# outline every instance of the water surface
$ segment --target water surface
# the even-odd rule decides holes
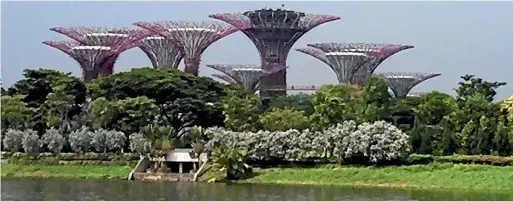
[[[123,181],[86,180],[16,178],[2,178],[1,185],[1,201],[316,201],[439,201],[504,201],[513,200],[513,194],[487,192],[441,191],[430,191],[350,188],[330,186],[305,186],[275,185],[237,184],[230,185],[222,184],[188,183],[174,183]]]

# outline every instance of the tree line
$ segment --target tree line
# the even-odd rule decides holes
[[[193,148],[197,150],[220,148],[227,152],[246,148],[242,155],[250,160],[305,160],[309,158],[333,157],[341,160],[355,159],[370,162],[400,158],[410,153],[441,155],[463,154],[468,155],[478,154],[508,156],[513,154],[513,101],[493,102],[497,89],[507,83],[487,81],[472,75],[464,75],[455,90],[456,97],[434,91],[421,96],[396,99],[391,96],[385,83],[377,78],[372,78],[362,87],[347,85],[325,85],[311,95],[303,94],[266,98],[257,96],[234,86],[222,84],[208,77],[198,77],[172,69],[139,68],[99,78],[85,83],[70,74],[48,69],[26,69],[22,78],[7,89],[2,88],[1,104],[3,150],[33,152],[41,151],[60,152],[118,152],[122,150],[146,153],[152,149],[167,150],[174,148]],[[223,143],[218,139],[232,139],[239,135],[238,145]],[[264,150],[274,150],[273,154]]]

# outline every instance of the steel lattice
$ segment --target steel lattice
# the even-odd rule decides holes
[[[251,92],[255,92],[257,90],[257,86],[262,78],[268,76],[285,69],[287,67],[280,67],[276,65],[273,69],[269,70],[262,70],[259,65],[235,64],[215,64],[211,65],[206,65],[209,67],[222,72],[229,77],[234,81],[240,86]],[[225,78],[220,78],[226,81],[229,80]]]
[[[172,41],[163,37],[159,36],[151,36],[141,40],[139,47],[149,58],[154,68],[164,68],[168,67],[177,68],[184,56],[183,49],[178,46]]]
[[[320,50],[315,48],[308,47],[306,48],[297,48],[296,51],[298,51],[313,57],[321,61],[327,65],[331,67],[331,63],[328,60],[326,56],[326,53]]]
[[[183,49],[185,66],[185,71],[197,75],[199,70],[199,66],[201,55],[211,44],[228,35],[237,31],[238,29],[226,23],[201,21],[197,22],[185,21],[162,21],[158,22],[135,22],[134,25],[153,32],[173,41]]]
[[[413,48],[413,46],[409,45],[388,44],[382,43],[317,43],[313,44],[309,44],[308,46],[316,48],[328,53],[331,52],[352,52],[363,53],[369,56],[367,61],[363,62],[360,67],[356,67],[357,69],[351,76],[349,79],[349,84],[354,84],[359,86],[363,86],[371,76],[377,68],[384,60],[398,52],[403,50]]]
[[[383,73],[375,74],[379,77],[384,80],[397,98],[405,98],[413,87],[414,87],[420,83],[427,80],[442,75],[438,73],[420,73],[398,72],[389,72],[387,73]]]
[[[101,64],[107,60],[109,60],[109,57],[113,55],[111,47],[101,46],[85,46],[75,41],[44,41],[43,44],[53,47],[67,54],[78,62],[81,65],[84,81],[88,81],[97,77],[101,72]]]
[[[224,21],[241,30],[254,44],[257,48],[260,54],[263,69],[269,69],[276,63],[282,66],[286,66],[286,60],[291,48],[298,39],[311,29],[321,24],[340,19],[336,16],[327,15],[307,14],[300,12],[285,10],[256,10],[242,13],[228,13],[210,14],[209,17]],[[262,85],[281,85],[286,86],[286,69],[262,80]],[[278,93],[283,94],[284,92]]]

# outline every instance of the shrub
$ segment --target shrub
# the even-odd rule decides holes
[[[87,152],[91,148],[91,144],[93,135],[93,133],[89,131],[87,127],[83,126],[83,127],[73,132],[69,135],[69,141],[71,148],[74,152],[81,153]]]
[[[107,140],[108,131],[105,130],[100,128],[94,132],[92,137],[91,146],[98,152],[102,153],[106,153],[107,151],[106,138]]]
[[[114,131],[109,131],[107,132],[106,141],[106,145],[108,149],[116,151],[120,151],[125,145],[127,140],[125,135],[123,132],[112,130]]]
[[[252,161],[288,161],[303,162],[324,156],[336,156],[341,160],[358,157],[363,157],[363,159],[371,163],[377,163],[383,161],[392,161],[397,159],[401,159],[407,155],[410,149],[408,136],[392,125],[382,121],[375,122],[374,124],[363,124],[357,127],[355,121],[346,121],[321,132],[314,132],[307,129],[302,131],[294,130],[270,132],[269,131],[247,132],[238,132],[228,131],[221,128],[209,128],[205,130],[205,134],[210,137],[210,141],[206,145],[206,150],[211,150],[216,147],[223,146],[230,148],[243,148],[247,149],[248,158]]]
[[[151,142],[145,138],[144,137],[141,133],[134,133],[129,136],[129,147],[131,151],[137,153],[141,155],[143,155],[147,154],[151,152]]]
[[[31,154],[35,154],[39,153],[39,150],[42,144],[36,131],[34,131],[30,129],[26,130],[25,130],[22,141],[22,145],[25,152],[26,153]]]
[[[356,131],[350,133],[350,135],[345,138],[339,151],[344,155],[344,158],[361,157],[367,158],[369,162],[374,163],[385,161],[390,161],[405,158],[410,151],[409,136],[396,127],[384,121],[377,121],[372,124],[366,123],[359,125]]]
[[[23,145],[22,144],[23,136],[23,132],[19,130],[9,129],[8,130],[3,140],[3,144],[5,149],[11,151],[11,152],[15,152],[20,151]]]
[[[65,138],[59,133],[59,131],[54,128],[52,128],[48,130],[43,134],[42,139],[43,144],[47,146],[48,149],[54,153],[60,153],[64,146],[66,142]]]

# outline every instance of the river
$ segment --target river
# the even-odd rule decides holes
[[[1,185],[1,201],[318,201],[449,201],[504,201],[513,200],[513,195],[496,193],[449,191],[451,192],[378,189],[365,189],[328,186],[306,186],[239,184],[228,185],[224,184],[188,183],[168,183],[125,181],[81,180],[55,179],[9,178],[2,178]]]

